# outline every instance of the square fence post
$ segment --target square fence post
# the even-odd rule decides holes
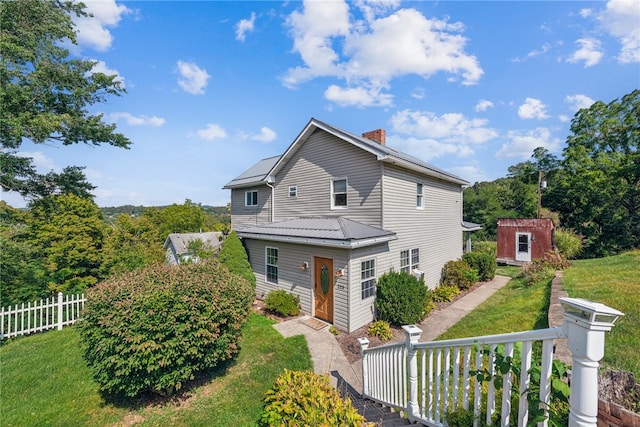
[[[59,291],[58,295],[57,308],[57,320],[58,318],[57,326],[57,330],[62,330],[63,328],[63,293]]]
[[[362,359],[361,357],[362,369],[362,382],[363,386],[362,395],[362,399],[369,395],[368,370],[368,356],[365,352],[371,342],[365,337],[360,337],[362,338],[358,338],[361,347],[361,351]]]
[[[610,331],[616,321],[624,314],[619,311],[602,304],[578,298],[559,298],[564,309],[564,321],[562,327],[567,337],[568,347],[572,354],[572,367],[569,424],[570,427],[596,427],[598,410],[598,372],[599,362],[604,354],[605,332]]]
[[[413,422],[419,418],[418,391],[418,381],[417,383],[418,373],[417,352],[414,347],[418,342],[422,332],[421,329],[414,325],[405,325],[401,327],[404,330],[406,338],[406,347],[408,352],[409,396],[407,403],[407,413],[410,421]]]

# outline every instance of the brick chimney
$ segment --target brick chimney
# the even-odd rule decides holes
[[[367,132],[366,132],[362,134],[362,137],[365,138],[375,141],[381,144],[381,145],[385,145],[386,139],[386,131],[383,129],[379,129]]]

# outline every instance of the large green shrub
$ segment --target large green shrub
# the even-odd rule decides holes
[[[265,307],[269,310],[279,315],[286,316],[298,315],[300,311],[299,306],[299,297],[282,290],[271,290],[265,299]]]
[[[497,265],[496,258],[490,254],[474,252],[463,254],[462,260],[467,262],[470,266],[478,272],[478,279],[481,281],[490,281],[495,277]]]
[[[365,422],[364,417],[358,413],[349,399],[343,400],[338,392],[330,383],[328,376],[324,376],[308,371],[292,371],[286,370],[277,378],[273,388],[267,391],[264,398],[265,406],[260,422],[264,426],[363,426]]]
[[[466,261],[460,260],[456,261],[450,261],[446,263],[443,269],[442,281],[442,285],[447,286],[456,286],[462,290],[466,290],[475,284],[478,280],[478,276],[477,271],[472,268]]]
[[[169,395],[179,389],[198,372],[211,368],[232,357],[238,350],[237,343],[242,327],[248,318],[254,295],[253,287],[244,279],[231,273],[215,260],[202,263],[182,266],[154,265],[113,277],[88,291],[83,320],[77,324],[83,341],[84,356],[98,384],[107,393],[134,396],[146,390]]]
[[[376,289],[376,298],[374,303],[379,319],[384,320],[392,324],[399,326],[417,323],[425,317],[425,309],[428,296],[428,290],[424,283],[412,275],[402,272],[397,272],[391,271],[382,275],[378,281]]]
[[[559,228],[555,230],[554,235],[555,243],[558,250],[564,257],[568,259],[572,259],[576,257],[582,250],[582,241],[581,237],[571,230],[567,230]]]
[[[488,254],[494,257],[497,257],[497,242],[495,241],[480,240],[472,242],[472,252],[483,253]]]
[[[223,264],[233,273],[239,275],[247,280],[255,287],[256,281],[255,275],[249,262],[247,253],[242,243],[238,237],[235,231],[232,231],[223,242],[218,257],[219,261]]]

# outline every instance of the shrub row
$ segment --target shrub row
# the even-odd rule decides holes
[[[182,266],[154,265],[115,276],[88,291],[83,320],[78,325],[83,343],[85,359],[101,389],[107,393],[134,396],[147,390],[166,395],[180,388],[198,372],[211,368],[233,356],[238,350],[237,343],[242,327],[248,318],[254,295],[253,287],[248,281],[233,273],[214,260]]]
[[[247,253],[242,243],[238,237],[235,231],[232,231],[223,242],[218,257],[219,261],[228,268],[231,272],[245,278],[254,288],[256,284],[256,278],[249,262]]]
[[[490,281],[495,277],[497,265],[496,258],[490,254],[477,252],[471,252],[463,254],[462,260],[467,262],[471,268],[476,269],[479,281]]]
[[[426,316],[425,309],[428,299],[428,292],[427,288],[422,280],[418,280],[415,276],[402,272],[391,271],[384,274],[378,279],[376,290],[376,298],[374,303],[379,319],[384,320],[393,325],[405,325],[417,323]]]
[[[364,426],[365,418],[359,414],[349,399],[343,400],[336,389],[331,385],[328,376],[319,375],[309,371],[292,371],[286,370],[277,378],[273,387],[266,392],[264,399],[265,406],[260,421],[262,426]]]

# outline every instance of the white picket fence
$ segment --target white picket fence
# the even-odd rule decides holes
[[[554,340],[567,339],[573,362],[572,366],[569,427],[597,427],[598,395],[597,370],[604,353],[604,335],[624,313],[598,303],[576,298],[560,298],[564,311],[563,327],[507,334],[442,341],[419,342],[422,330],[414,325],[403,326],[406,336],[405,342],[368,349],[369,341],[365,338],[359,338],[362,349],[363,397],[405,412],[410,421],[431,427],[446,427],[448,413],[457,409],[473,410],[474,426],[491,424],[495,415],[502,426],[528,426],[531,422],[527,399],[531,384],[532,350],[534,342],[541,342],[539,401],[546,412],[550,401]],[[514,361],[514,346],[520,348],[519,380],[512,370],[503,375],[501,385],[497,387],[494,380],[499,379],[495,366],[498,346],[503,346],[503,356]],[[474,372],[484,371],[489,373],[490,378],[484,390],[480,381],[473,381]],[[516,419],[511,418],[513,390],[520,396]],[[547,421],[538,422],[538,427],[547,427]],[[485,354],[482,349],[488,349],[487,361]],[[487,414],[481,419],[481,413]],[[502,409],[497,413],[498,406]]]
[[[84,294],[76,295],[64,295],[60,292],[57,296],[41,300],[8,307],[4,307],[0,308],[0,340],[4,339],[43,331],[56,328],[60,330],[65,326],[75,323],[79,318],[81,312],[84,308],[86,299]]]

